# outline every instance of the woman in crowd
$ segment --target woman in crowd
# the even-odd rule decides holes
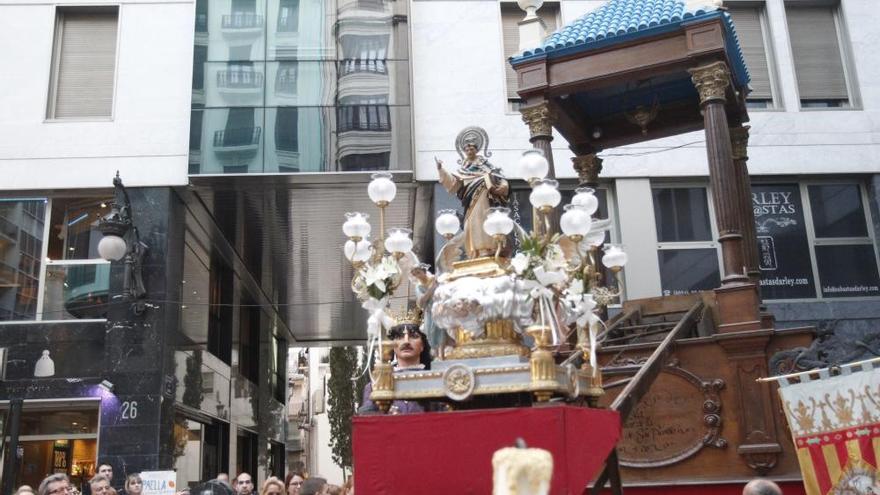
[[[143,491],[143,483],[139,473],[134,473],[128,475],[124,484],[125,495],[142,495]]]
[[[296,472],[292,472],[287,475],[285,482],[286,489],[287,491],[287,495],[300,495],[300,490],[304,482],[305,477],[302,473]]]
[[[260,495],[285,495],[285,485],[276,477],[272,476],[265,481],[262,486],[260,491]]]

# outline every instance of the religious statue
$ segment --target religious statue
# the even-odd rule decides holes
[[[465,251],[469,259],[493,255],[496,247],[495,241],[482,228],[490,207],[507,206],[509,198],[509,186],[500,169],[491,165],[486,157],[492,155],[487,150],[489,137],[481,127],[469,127],[461,131],[456,139],[456,149],[461,157],[458,170],[449,173],[443,166],[442,161],[435,159],[438,169],[439,181],[449,193],[457,195],[464,208],[463,238]],[[485,156],[478,154],[483,149]]]

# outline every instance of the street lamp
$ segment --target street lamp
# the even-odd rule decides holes
[[[98,228],[104,236],[98,244],[98,252],[101,257],[110,262],[124,260],[123,299],[132,303],[131,307],[134,314],[139,315],[143,313],[146,307],[144,299],[146,295],[142,274],[142,265],[143,257],[147,249],[147,245],[140,241],[138,230],[133,224],[130,199],[118,172],[113,180],[115,200],[111,204],[111,212],[99,221]]]

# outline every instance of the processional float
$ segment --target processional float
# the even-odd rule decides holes
[[[595,357],[602,322],[597,314],[618,298],[619,289],[607,286],[600,262],[615,275],[616,282],[628,258],[619,246],[604,244],[610,220],[593,218],[600,204],[592,189],[577,188],[571,202],[560,210],[561,197],[557,181],[547,178],[548,162],[539,149],[524,151],[517,171],[532,187],[529,198],[534,214],[534,230],[528,233],[511,215],[510,189],[500,169],[489,163],[488,138],[483,128],[467,127],[457,136],[458,168],[449,172],[438,159],[437,164],[441,185],[461,200],[464,213],[461,222],[455,210],[441,210],[435,222],[436,229],[446,240],[436,259],[436,275],[414,255],[410,229],[385,228],[385,208],[395,199],[396,187],[389,172],[375,173],[366,191],[379,210],[379,230],[372,240],[368,213],[348,212],[342,229],[348,238],[343,252],[356,270],[351,287],[368,313],[368,333],[379,353],[371,372],[372,400],[386,413],[394,400],[423,400],[447,402],[455,410],[489,397],[504,404],[547,401],[556,396],[568,401],[594,403],[602,393],[602,376]],[[401,323],[419,324],[429,339],[439,341],[441,351],[428,369],[395,369],[385,331]],[[416,290],[417,309],[425,314],[420,322],[414,311],[393,317],[388,305],[407,276]],[[557,363],[557,351],[567,349],[583,356],[583,364],[576,368],[574,358]]]

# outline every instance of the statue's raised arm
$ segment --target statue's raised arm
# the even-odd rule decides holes
[[[464,236],[464,247],[468,257],[472,259],[482,256],[492,256],[495,250],[495,242],[483,229],[483,223],[488,213],[489,208],[497,206],[507,206],[509,199],[509,186],[500,169],[491,165],[486,157],[492,156],[488,149],[488,136],[481,127],[468,127],[461,131],[456,139],[456,149],[460,157],[458,170],[451,172],[446,170],[440,160],[436,160],[440,182],[449,193],[456,195],[461,202],[465,212],[463,228]]]

